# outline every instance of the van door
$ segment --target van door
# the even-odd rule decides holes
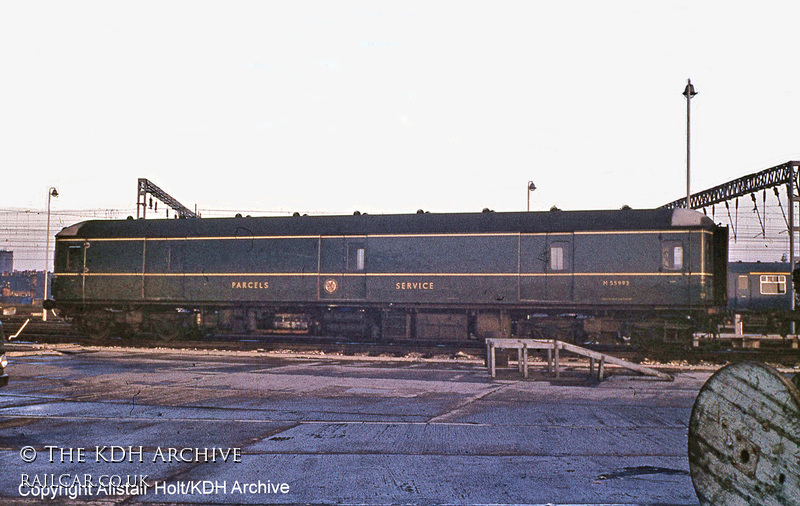
[[[184,241],[147,240],[145,244],[145,260],[144,289],[145,298],[149,300],[170,301],[184,300]]]
[[[348,293],[350,298],[362,300],[366,298],[366,238],[349,238],[345,240],[347,249],[346,272]]]
[[[58,284],[59,297],[66,299],[75,299],[79,294],[81,302],[85,302],[85,248],[88,243],[69,242],[65,242],[66,246],[63,248],[64,254],[64,276],[58,276],[53,285]]]
[[[672,235],[661,238],[661,265],[659,270],[661,274],[660,293],[656,300],[663,304],[680,305],[692,305],[690,280],[691,234],[676,236]]]
[[[346,300],[362,300],[366,298],[366,275],[367,269],[366,246],[366,237],[322,237],[320,245],[319,299]]]
[[[520,257],[519,288],[520,300],[527,301],[558,302],[573,300],[573,283],[574,273],[573,234],[568,234],[521,234],[520,239]]]
[[[573,234],[556,234],[547,236],[547,244],[546,287],[547,300],[556,301],[571,301],[573,297],[573,282],[574,274],[573,259]]]
[[[546,275],[547,259],[546,236],[535,234],[522,234],[520,238],[519,285],[519,298],[523,301],[542,301],[546,299]]]

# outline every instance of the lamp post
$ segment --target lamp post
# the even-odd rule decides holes
[[[529,213],[530,209],[530,193],[537,189],[535,185],[532,181],[528,181],[527,190],[527,210]]]
[[[685,89],[682,94],[686,97],[687,103],[687,126],[686,130],[687,134],[686,151],[687,149],[686,162],[686,185],[687,189],[686,200],[686,208],[691,210],[690,201],[691,192],[690,189],[690,106],[691,98],[697,94],[689,78]]]
[[[47,310],[44,308],[48,293],[49,271],[49,255],[50,223],[51,199],[53,197],[58,197],[58,193],[55,187],[48,188],[47,202],[47,206],[46,249],[44,285],[43,304],[42,321],[47,321]]]

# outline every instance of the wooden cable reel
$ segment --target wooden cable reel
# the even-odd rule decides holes
[[[800,505],[800,392],[795,384],[800,378],[796,377],[791,381],[772,367],[756,362],[744,362],[726,366],[715,373],[702,387],[693,406],[689,426],[688,452],[691,475],[694,487],[701,504],[722,505]]]

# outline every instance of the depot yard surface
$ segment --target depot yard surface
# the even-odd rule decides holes
[[[18,346],[9,369],[13,382],[0,392],[0,502],[39,502],[33,496],[56,493],[59,502],[74,502],[179,503],[535,504],[539,503],[698,504],[689,475],[687,452],[688,421],[695,396],[712,371],[699,369],[675,371],[676,382],[646,378],[611,368],[611,377],[599,384],[587,382],[585,364],[567,369],[558,380],[544,373],[544,363],[533,365],[531,378],[524,380],[513,369],[504,370],[492,381],[481,358],[433,360],[301,355],[272,353],[145,350],[51,346],[27,349]]]

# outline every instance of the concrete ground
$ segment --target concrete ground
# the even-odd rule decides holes
[[[694,398],[711,372],[699,370],[678,371],[674,382],[646,378],[611,368],[612,376],[599,384],[587,381],[585,364],[572,366],[558,380],[544,373],[541,362],[532,368],[532,377],[524,381],[515,370],[504,370],[492,381],[480,359],[430,361],[240,352],[208,352],[55,346],[37,351],[12,352],[11,383],[0,392],[0,502],[36,503],[55,495],[57,502],[95,503],[318,504],[697,504],[687,462],[687,427]]]

